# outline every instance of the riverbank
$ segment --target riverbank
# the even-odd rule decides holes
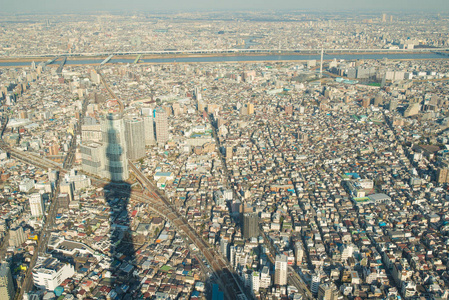
[[[315,54],[295,53],[291,54],[283,53],[279,54],[253,53],[245,53],[236,55],[235,53],[219,54],[208,53],[210,54],[168,55],[142,55],[139,60],[138,64],[197,63],[251,63],[274,62],[302,62],[310,60],[314,60],[318,61],[322,58],[320,54]],[[365,52],[358,52],[356,53],[324,53],[324,61],[329,61],[334,59],[341,60],[379,60],[383,59],[398,60],[416,60],[449,59],[449,56],[430,52],[381,53]],[[0,67],[29,67],[32,61],[36,63],[45,62],[49,61],[49,58],[32,59],[28,58],[4,59],[0,59]],[[83,57],[67,57],[66,65],[76,66],[79,65],[99,65],[107,58],[103,56],[87,56]],[[133,64],[138,55],[126,55],[120,56],[113,56],[107,65],[122,63],[125,64]],[[61,57],[50,65],[54,66],[59,65],[62,59]]]

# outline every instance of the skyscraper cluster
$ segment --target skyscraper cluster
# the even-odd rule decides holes
[[[138,160],[146,156],[145,146],[151,146],[156,144],[163,145],[167,142],[169,138],[168,123],[166,111],[160,108],[154,110],[150,108],[142,108],[142,116],[136,116],[124,117],[119,113],[107,115],[104,119],[101,120],[99,125],[88,125],[83,127],[83,141],[80,147],[82,162],[82,167],[85,172],[116,181],[126,180],[129,176],[127,160]]]

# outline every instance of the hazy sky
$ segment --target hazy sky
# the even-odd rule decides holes
[[[124,11],[128,12],[133,11],[155,12],[162,11],[175,11],[222,10],[294,10],[333,11],[362,10],[379,12],[380,11],[413,11],[436,12],[446,13],[449,12],[449,0],[269,0],[158,0],[0,0],[0,13],[25,13],[82,12],[105,11]]]

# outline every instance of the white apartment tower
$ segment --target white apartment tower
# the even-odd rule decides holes
[[[287,284],[288,264],[288,259],[286,255],[282,254],[278,255],[276,255],[275,266],[275,283],[276,285],[280,285],[282,286]]]
[[[30,203],[31,215],[35,217],[40,217],[43,215],[44,211],[44,205],[42,197],[42,195],[38,193],[33,193],[35,194],[31,194],[29,200]]]
[[[126,136],[127,152],[128,158],[132,160],[137,160],[145,156],[145,132],[144,121],[143,119],[134,117],[130,119],[125,119],[125,128]]]

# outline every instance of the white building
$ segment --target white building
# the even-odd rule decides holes
[[[34,268],[33,273],[33,279],[34,285],[38,288],[47,290],[52,291],[62,283],[66,279],[72,277],[75,273],[74,267],[67,263],[63,263],[59,262],[56,258],[45,258],[42,262]]]
[[[283,254],[279,254],[281,255],[276,255],[275,266],[275,284],[278,285],[285,285],[287,284],[288,264],[287,260],[288,260],[287,256]]]
[[[127,148],[127,154],[129,159],[133,160],[137,160],[145,156],[145,139],[144,124],[144,120],[139,118],[133,117],[135,118],[127,119],[125,121],[126,138]]]
[[[44,211],[44,205],[42,197],[42,195],[38,193],[36,193],[31,195],[30,196],[29,201],[30,203],[31,215],[35,217],[39,217],[43,215]]]
[[[260,276],[259,287],[267,289],[268,288],[271,286],[271,277],[270,275],[268,266],[264,266],[262,269],[261,273],[260,271]]]
[[[20,183],[19,186],[19,190],[26,193],[30,191],[34,186],[35,183],[34,180],[28,178],[24,178]]]
[[[253,291],[258,292],[260,288],[260,273],[256,271],[253,271],[252,276],[252,287]]]

